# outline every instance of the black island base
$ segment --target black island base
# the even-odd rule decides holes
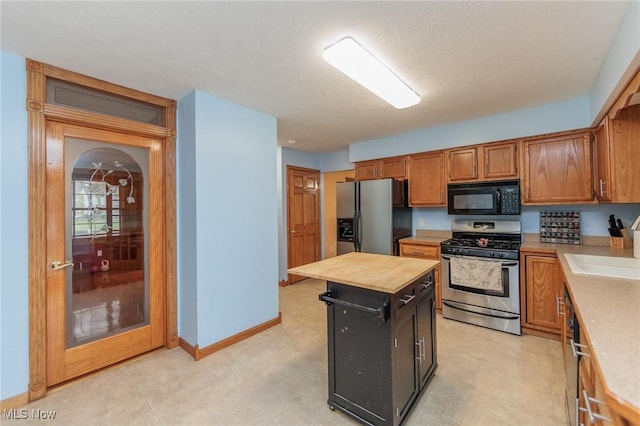
[[[327,280],[327,291],[318,297],[327,304],[328,346],[328,380],[329,390],[328,405],[332,410],[336,409],[367,425],[400,425],[406,420],[419,397],[429,383],[437,367],[436,346],[434,272],[430,271],[394,294],[377,291]]]

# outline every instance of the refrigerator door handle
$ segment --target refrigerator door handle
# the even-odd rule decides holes
[[[362,248],[362,216],[360,211],[356,211],[354,215],[354,222],[355,232],[354,230],[355,238],[354,237],[355,250],[357,252],[361,252]]]
[[[358,219],[358,213],[356,210],[353,215],[353,241],[354,251],[358,252]]]

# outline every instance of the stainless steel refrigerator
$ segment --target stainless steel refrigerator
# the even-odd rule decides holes
[[[391,255],[398,255],[398,239],[412,235],[412,210],[408,207],[407,192],[407,181],[387,179],[353,182],[343,182],[337,183],[336,193],[337,219],[338,234],[337,239],[337,255],[355,251],[360,252]]]

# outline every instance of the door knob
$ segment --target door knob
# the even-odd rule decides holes
[[[291,234],[295,234],[298,232],[294,229],[293,229],[291,230],[290,231]]]
[[[60,261],[52,261],[49,265],[49,269],[53,271],[56,271],[70,266],[73,267],[74,263],[70,261],[67,260],[65,264]]]

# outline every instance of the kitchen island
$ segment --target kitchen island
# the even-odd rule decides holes
[[[365,424],[380,425],[398,425],[405,421],[418,398],[430,381],[437,367],[435,319],[435,292],[434,270],[439,261],[362,253],[350,253],[344,255],[289,269],[289,273],[327,280],[327,291],[318,296],[327,306],[329,407],[340,411]]]

